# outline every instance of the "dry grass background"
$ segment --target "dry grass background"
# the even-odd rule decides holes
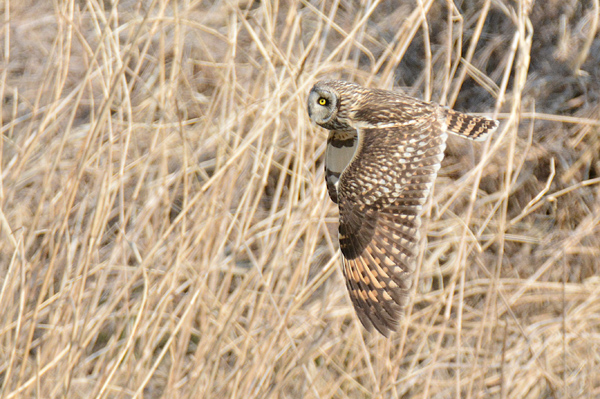
[[[600,398],[600,49],[598,0],[560,0],[264,1],[70,0],[61,1],[3,0],[2,7],[0,231],[0,398]],[[341,278],[337,240],[337,210],[326,195],[322,166],[326,132],[310,124],[305,109],[306,94],[318,77],[340,77],[375,87],[398,89],[466,111],[489,113],[502,120],[501,127],[484,145],[451,139],[425,224],[428,238],[410,308],[399,332],[388,339],[364,331],[356,319]]]

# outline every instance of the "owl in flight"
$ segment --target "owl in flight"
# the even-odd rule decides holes
[[[342,254],[342,265],[347,287],[358,317],[367,330],[376,329],[385,336],[396,330],[406,305],[418,254],[420,215],[429,195],[444,155],[447,132],[473,140],[482,141],[497,128],[499,122],[482,117],[468,115],[396,92],[367,88],[341,80],[318,81],[311,90],[308,99],[308,111],[310,118],[320,126],[329,130],[325,163],[325,177],[329,196],[339,207],[339,241]]]

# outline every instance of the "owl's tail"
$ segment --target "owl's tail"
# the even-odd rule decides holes
[[[448,132],[476,141],[482,141],[486,139],[488,135],[496,130],[499,124],[497,120],[492,120],[484,117],[465,114],[448,108],[443,108],[441,110],[446,123]]]

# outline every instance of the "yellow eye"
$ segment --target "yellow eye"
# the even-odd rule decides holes
[[[328,102],[326,98],[321,97],[320,99],[319,97],[318,103],[322,106],[328,105],[327,104]]]

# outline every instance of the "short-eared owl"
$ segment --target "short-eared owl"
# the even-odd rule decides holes
[[[385,336],[397,329],[412,284],[412,274],[416,267],[421,213],[429,195],[444,155],[447,131],[473,140],[483,140],[497,128],[499,122],[482,117],[467,115],[432,103],[424,102],[400,93],[362,87],[356,84],[338,80],[328,80],[315,83],[308,97],[308,113],[314,122],[330,131],[327,143],[325,166],[326,185],[331,199],[339,205],[339,239],[342,256],[343,270],[350,296],[360,321],[370,331],[373,326]]]

